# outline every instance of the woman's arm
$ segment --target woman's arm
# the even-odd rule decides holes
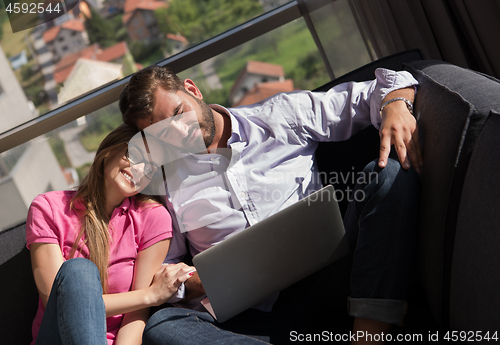
[[[139,296],[136,301],[140,304],[141,309],[133,310],[125,313],[124,318],[116,339],[116,345],[131,344],[141,344],[143,331],[149,315],[149,307],[153,305],[159,305],[167,301],[177,290],[181,283],[189,277],[188,273],[194,269],[184,264],[170,265],[162,265],[170,244],[170,239],[159,242],[139,252],[134,269],[134,275],[132,289],[129,293],[109,295],[105,295],[104,299],[108,316],[124,313],[123,309],[128,303],[136,309],[137,305],[129,299],[132,295]]]
[[[64,260],[61,250],[58,244],[44,243],[32,243],[30,246],[30,252],[33,275],[40,297],[44,306],[46,306],[54,280]]]
[[[132,290],[146,289],[150,286],[155,274],[160,268],[168,250],[170,243],[170,239],[157,243],[139,252],[135,263]],[[128,343],[131,344],[141,344],[142,337],[142,333],[149,315],[149,306],[145,308],[125,314],[121,327],[117,335],[116,341],[116,345]],[[107,298],[106,309],[110,306],[119,302],[117,299]]]

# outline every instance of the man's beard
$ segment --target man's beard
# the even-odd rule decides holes
[[[202,133],[205,146],[207,148],[212,144],[215,136],[215,132],[216,132],[213,114],[211,108],[204,102],[196,98],[195,98],[201,109],[203,117],[203,122],[200,127]]]
[[[213,142],[215,135],[216,130],[215,125],[213,114],[211,108],[207,104],[191,95],[196,101],[200,107],[202,119],[198,121],[194,124],[190,126],[188,133],[183,142],[182,148],[179,148],[180,151],[186,153],[199,153],[210,146]],[[195,138],[194,142],[190,143],[192,135],[198,129],[200,129],[201,137],[199,138]],[[203,140],[203,145],[201,141],[201,140]]]

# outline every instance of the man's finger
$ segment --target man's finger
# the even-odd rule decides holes
[[[387,165],[387,161],[390,153],[391,147],[391,140],[390,136],[386,135],[382,135],[381,138],[380,150],[379,157],[379,164],[378,162],[379,167],[383,168]]]
[[[399,160],[401,164],[404,169],[409,169],[410,167],[410,163],[407,155],[407,151],[405,142],[401,140],[398,140],[395,144],[396,151],[398,155]]]

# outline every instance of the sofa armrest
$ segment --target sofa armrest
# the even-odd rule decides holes
[[[0,285],[0,311],[0,343],[3,345],[26,344],[30,344],[32,340],[31,326],[38,306],[38,293],[31,270],[30,252],[26,247],[25,232],[25,223],[24,223],[9,229],[5,230],[0,233],[0,275],[2,282]]]

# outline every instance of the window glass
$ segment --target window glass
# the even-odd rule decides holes
[[[340,76],[371,61],[370,55],[368,51],[367,43],[364,42],[347,0],[338,0],[317,10],[309,13],[326,54],[328,60],[336,77]]]
[[[298,19],[202,63],[181,73],[180,77],[193,79],[203,93],[206,103],[215,103],[227,106],[233,106],[254,103],[271,95],[268,90],[269,88],[276,92],[287,92],[299,89],[313,89],[326,83],[329,78],[318,50],[303,19]],[[247,70],[256,70],[256,73],[248,73]]]
[[[2,1],[0,1],[0,43],[8,59],[26,50],[28,60],[15,75],[27,96],[34,104],[39,114],[45,113],[69,100],[65,97],[59,97],[61,89],[74,89],[69,93],[78,95],[87,92],[111,81],[122,78],[142,68],[162,60],[169,56],[221,33],[283,4],[289,0],[169,0],[152,0],[139,5],[138,1],[133,0],[96,2],[97,7],[89,6],[89,2],[80,2],[66,15],[61,16],[36,27],[13,33]],[[79,59],[95,60],[88,67],[100,65],[100,76],[90,81],[84,77],[85,72],[79,71],[70,76]],[[66,40],[66,36],[73,37],[79,35],[84,39],[75,43],[74,37],[72,47],[56,45]],[[121,66],[122,72],[118,74],[109,71],[103,65],[95,62],[108,62],[107,66],[111,71]]]

